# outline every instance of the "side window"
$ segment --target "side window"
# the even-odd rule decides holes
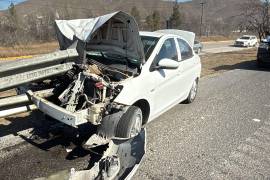
[[[158,62],[162,59],[166,58],[178,61],[178,56],[176,47],[175,42],[173,38],[169,39],[167,39],[162,46],[157,56],[157,57],[156,61]]]
[[[181,54],[182,61],[183,60],[185,60],[190,58],[193,57],[193,52],[191,48],[187,42],[181,39],[177,39]]]

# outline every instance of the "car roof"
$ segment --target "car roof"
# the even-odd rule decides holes
[[[244,35],[241,37],[255,37],[257,36],[251,35]]]
[[[140,33],[140,36],[148,36],[155,37],[159,38],[165,35],[164,33],[157,32],[143,31],[138,32]]]

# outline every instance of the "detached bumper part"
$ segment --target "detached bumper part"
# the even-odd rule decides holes
[[[140,164],[145,153],[146,139],[146,132],[144,128],[139,135],[127,141],[123,142],[116,140],[110,141],[108,149],[104,153],[102,158],[97,162],[95,164],[91,169],[87,170],[77,171],[73,168],[69,171],[63,171],[50,176],[46,178],[38,178],[38,180],[82,180],[87,179],[91,180],[100,179],[108,180],[119,179],[131,179],[137,170]]]
[[[36,105],[39,110],[48,115],[59,121],[63,122],[63,123],[71,126],[76,127],[81,124],[87,123],[88,121],[87,122],[88,109],[84,110],[73,113],[46,100],[34,94],[30,91],[28,93],[31,97],[32,102]]]

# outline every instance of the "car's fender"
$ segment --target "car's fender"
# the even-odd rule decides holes
[[[147,86],[147,81],[142,79],[144,78],[140,76],[137,77],[133,78],[122,82],[121,84],[123,87],[123,88],[116,98],[115,97],[114,102],[121,104],[128,105],[132,105],[139,100],[145,99],[144,100],[148,101],[151,109],[152,100],[151,100],[152,98],[149,92],[150,92],[150,87]]]

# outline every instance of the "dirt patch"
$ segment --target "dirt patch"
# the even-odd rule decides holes
[[[257,49],[252,49],[240,51],[230,52],[214,54],[209,54],[201,56],[202,68],[202,76],[207,76],[215,74],[224,72],[229,70],[238,69],[252,69],[256,68],[256,62],[255,64],[256,59]]]

